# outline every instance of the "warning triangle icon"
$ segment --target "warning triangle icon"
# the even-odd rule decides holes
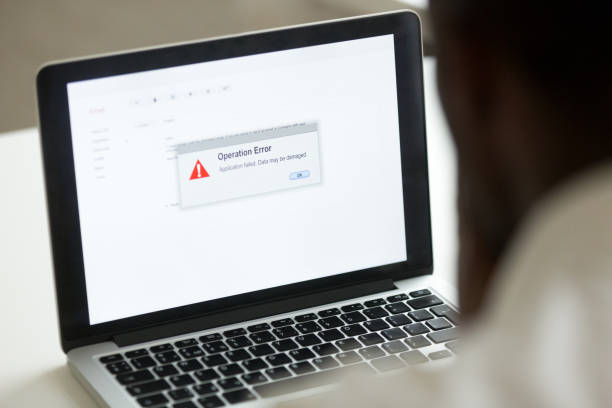
[[[209,177],[209,174],[199,160],[197,160],[189,180],[199,179]]]

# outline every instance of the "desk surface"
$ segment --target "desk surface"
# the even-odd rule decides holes
[[[60,347],[56,315],[50,251],[42,175],[41,159],[37,129],[27,129],[0,135],[0,276],[0,318],[3,328],[0,338],[0,405],[13,407],[32,406],[61,407],[96,407],[95,403],[71,375],[65,363],[65,357]],[[425,66],[428,139],[430,174],[435,275],[453,285],[455,281],[456,234],[455,199],[455,165],[454,152],[439,104],[434,76],[434,61],[426,60]]]

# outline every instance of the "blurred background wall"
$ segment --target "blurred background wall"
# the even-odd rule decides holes
[[[0,0],[0,133],[21,128],[36,126],[37,118],[34,81],[37,70],[45,62],[102,53],[261,29],[405,8],[426,7],[427,0],[64,0]]]

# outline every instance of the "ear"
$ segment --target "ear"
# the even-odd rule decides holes
[[[499,68],[498,63],[490,51],[478,42],[473,42],[456,35],[447,34],[441,37],[437,45],[438,52],[437,63],[437,76],[440,95],[443,106],[453,134],[458,142],[460,148],[464,144],[480,137],[483,131],[491,126],[487,119],[492,118],[499,102],[500,91],[498,82]]]

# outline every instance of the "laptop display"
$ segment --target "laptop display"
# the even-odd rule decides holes
[[[391,34],[67,83],[67,92],[89,321],[92,325],[225,297],[400,262],[407,261],[394,38]]]
[[[218,407],[263,399],[293,399],[298,391],[314,392],[352,373],[380,373],[451,357],[457,348],[459,314],[434,286],[425,128],[420,21],[414,12],[399,11],[50,63],[37,74],[40,128],[61,342],[72,372],[102,406]]]

